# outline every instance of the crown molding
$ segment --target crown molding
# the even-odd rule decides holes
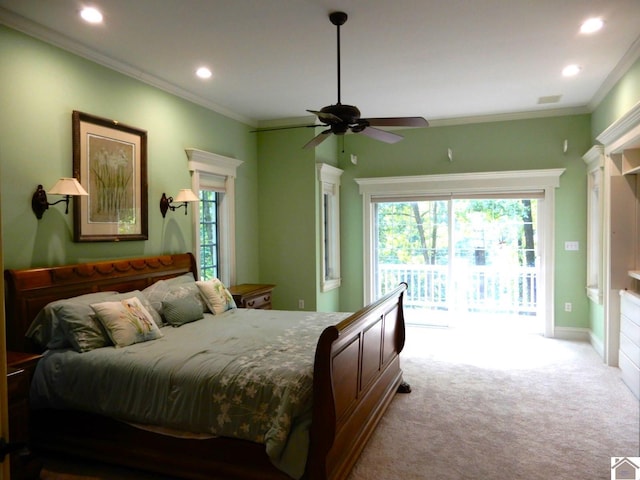
[[[615,67],[610,73],[598,90],[590,102],[589,107],[590,111],[594,111],[599,104],[603,101],[606,96],[620,80],[631,67],[640,57],[640,37],[638,37]]]
[[[96,51],[66,36],[0,7],[0,23],[18,31],[101,65],[171,94],[201,106],[232,119],[251,126],[255,126],[255,120],[236,113],[204,98],[187,91],[173,84],[153,75],[135,68],[123,62],[116,60],[109,56]]]
[[[614,122],[599,135],[595,138],[601,143],[606,146],[609,146],[640,125],[640,102],[638,102],[628,111]]]

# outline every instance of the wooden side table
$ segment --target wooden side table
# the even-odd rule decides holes
[[[28,449],[29,437],[29,390],[33,372],[41,355],[37,354],[7,351],[7,377],[9,420],[9,441],[13,444],[24,444],[25,448],[11,454],[10,460],[11,466],[11,478],[18,480],[39,478],[40,463],[33,457]]]
[[[239,308],[266,309],[271,309],[272,307],[271,299],[272,295],[272,291],[275,285],[267,284],[241,284],[230,287],[229,290],[233,297],[236,304]]]

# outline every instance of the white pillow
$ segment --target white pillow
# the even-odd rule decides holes
[[[196,284],[210,311],[215,314],[219,314],[231,309],[237,308],[233,297],[229,291],[218,278],[208,281],[197,281]]]
[[[145,309],[140,300],[136,296],[119,301],[98,303],[91,306],[99,320],[105,328],[109,336],[116,347],[120,347],[156,339],[162,337],[163,335],[149,312]]]

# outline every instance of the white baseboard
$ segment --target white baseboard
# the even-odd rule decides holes
[[[554,327],[554,338],[568,340],[590,342],[590,331],[588,328],[566,327]]]
[[[605,356],[605,352],[604,343],[601,339],[597,338],[590,330],[589,334],[590,338],[590,342],[593,347],[601,358],[604,360]]]

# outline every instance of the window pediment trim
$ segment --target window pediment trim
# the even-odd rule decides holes
[[[185,149],[188,159],[188,167],[190,171],[199,171],[236,178],[237,174],[237,169],[243,162],[243,161],[217,154],[193,148]]]
[[[564,168],[553,169],[523,170],[429,175],[394,177],[360,178],[355,179],[359,186],[359,194],[405,193],[421,193],[426,190],[432,193],[451,193],[461,191],[466,193],[492,191],[526,191],[559,187],[559,178],[565,172]]]

